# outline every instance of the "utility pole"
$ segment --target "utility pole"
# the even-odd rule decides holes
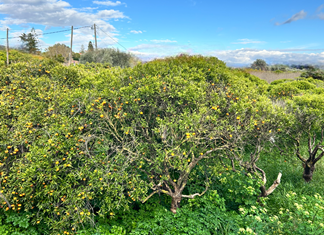
[[[69,62],[69,66],[72,62],[72,51],[73,37],[73,26],[71,26],[71,44],[70,49],[71,47]]]
[[[94,28],[95,42],[95,50],[97,50],[97,41],[96,28],[96,24],[94,24]]]
[[[7,44],[6,48],[7,62],[7,67],[9,64],[9,41],[8,37],[9,33],[9,28],[7,28]]]

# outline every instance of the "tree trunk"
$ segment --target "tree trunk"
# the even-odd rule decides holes
[[[310,182],[312,179],[313,173],[315,169],[315,165],[313,163],[307,162],[303,164],[304,169],[303,176],[303,177],[306,182]]]
[[[177,209],[180,207],[180,203],[182,198],[182,196],[180,192],[177,192],[173,194],[172,194],[171,198],[172,196],[171,211],[172,213],[176,214]]]

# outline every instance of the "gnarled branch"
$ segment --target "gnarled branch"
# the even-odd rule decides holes
[[[274,182],[268,189],[269,190],[266,190],[265,185],[261,186],[261,190],[262,192],[260,196],[258,197],[265,197],[271,194],[279,185],[281,180],[282,174],[280,171],[276,180]]]

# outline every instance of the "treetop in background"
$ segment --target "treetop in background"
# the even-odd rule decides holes
[[[28,52],[28,53],[35,54],[40,52],[38,46],[39,42],[34,28],[32,28],[30,33],[26,34],[27,33],[23,33],[20,37],[22,44],[22,49]]]

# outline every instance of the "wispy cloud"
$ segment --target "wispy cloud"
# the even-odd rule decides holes
[[[131,30],[130,32],[134,34],[142,34],[143,32],[139,30],[138,31],[136,30]]]
[[[320,5],[317,9],[316,12],[320,12],[324,7],[324,4]]]
[[[125,3],[123,3],[119,1],[114,2],[110,1],[93,1],[93,3],[99,5],[110,6],[112,7],[124,4]]]
[[[150,40],[151,42],[158,43],[176,43],[177,41],[167,39],[165,40]]]
[[[232,44],[251,44],[266,43],[262,41],[258,41],[250,39],[238,39],[238,42],[232,42]]]
[[[324,13],[322,12],[318,14],[317,17],[322,20],[324,20]]]
[[[274,24],[277,25],[277,26],[287,24],[292,22],[295,21],[302,19],[304,19],[306,17],[307,13],[303,10],[301,10],[301,11],[295,14],[289,19],[284,22],[280,23],[279,24],[278,22]]]

